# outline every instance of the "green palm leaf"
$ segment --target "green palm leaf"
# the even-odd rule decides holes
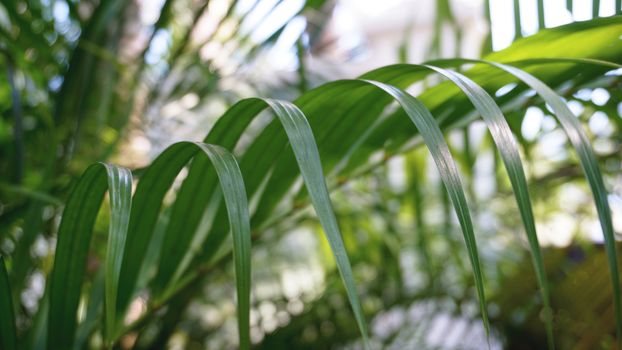
[[[102,163],[97,163],[88,168],[78,182],[67,202],[59,229],[55,260],[50,281],[50,318],[48,322],[48,348],[72,348],[76,327],[76,315],[89,246],[94,222],[107,189],[109,189],[111,212],[105,270],[105,319],[106,340],[110,338],[114,331],[116,320],[115,306],[119,271],[127,229],[127,224],[130,212],[132,178],[130,171],[124,168]]]
[[[71,347],[75,331],[76,323],[75,316],[88,248],[93,224],[106,188],[106,176],[108,180],[111,196],[111,216],[109,246],[107,253],[105,306],[107,339],[113,341],[116,335],[116,285],[123,256],[124,240],[130,218],[131,188],[131,176],[128,170],[108,165],[96,164],[87,170],[72,193],[65,210],[59,231],[58,249],[50,286],[50,313],[48,347]],[[197,143],[180,143],[171,147],[160,159],[183,154],[192,156],[199,150],[206,154],[214,164],[217,170],[231,222],[233,234],[238,296],[238,318],[240,333],[240,346],[247,349],[250,345],[249,334],[250,287],[250,230],[246,197],[242,180],[237,164],[233,156],[221,147]],[[144,204],[144,186],[137,193],[138,205]],[[147,186],[150,179],[157,180],[157,173],[153,177],[145,176]],[[69,293],[61,293],[68,288],[73,291]],[[186,158],[178,170],[190,159]]]
[[[512,186],[531,250],[534,268],[541,291],[545,313],[545,322],[549,349],[554,349],[554,342],[548,282],[537,236],[531,202],[529,195],[526,179],[516,142],[501,110],[490,96],[478,85],[460,73],[453,72],[445,69],[432,66],[427,66],[443,75],[452,81],[463,90],[485,121],[502,158]]]
[[[237,128],[232,132],[226,133],[218,132],[223,125],[230,126],[233,120],[239,125],[245,126],[265,108],[269,107],[274,113],[286,134],[297,161],[318,217],[325,231],[341,274],[361,333],[366,342],[367,336],[366,325],[356,290],[353,276],[325,183],[319,156],[313,135],[304,115],[293,104],[270,99],[249,99],[240,102],[221,118],[206,140],[210,140],[211,135],[226,135],[230,137],[219,140],[225,146],[232,147],[245,129]],[[160,268],[154,282],[156,290],[162,290],[178,269],[183,257],[180,252],[188,251],[193,236],[191,231],[178,230],[174,224],[181,223],[181,221],[175,222],[171,219],[162,247]],[[194,196],[182,197],[183,185],[172,213],[174,219],[175,208],[186,207],[194,201],[194,217],[199,218],[207,199],[211,194],[206,191],[201,194],[202,202],[198,205]],[[204,244],[210,252],[215,252],[223,241],[226,227],[222,226]],[[193,174],[201,174],[207,183],[210,179],[209,175],[205,175],[204,163],[195,162],[184,185],[197,183]],[[178,232],[187,232],[181,240]],[[218,220],[216,222],[222,225],[224,221]],[[252,187],[247,191],[252,194]],[[247,177],[249,172],[243,172]]]
[[[416,74],[423,70],[429,69],[439,73],[453,82],[461,89],[473,104],[478,112],[482,116],[490,131],[501,156],[511,182],[532,253],[533,262],[539,284],[540,284],[544,307],[547,313],[550,313],[549,289],[536,232],[532,208],[525,176],[517,145],[510,129],[501,111],[493,99],[478,85],[464,75],[446,69],[431,65],[404,65],[398,67],[406,74]],[[546,317],[547,334],[549,341],[549,348],[554,348],[552,321],[551,317]],[[457,60],[446,60],[434,62],[449,64],[457,63]]]
[[[474,275],[482,319],[488,336],[489,330],[489,325],[484,286],[484,281],[479,260],[471,218],[457,168],[442,134],[435,120],[427,108],[415,98],[404,91],[392,86],[378,82],[362,80],[378,87],[396,99],[419,131],[437,166],[439,173],[451,200],[462,229]]]
[[[612,224],[611,212],[607,198],[607,191],[598,166],[598,162],[587,136],[580,123],[560,96],[555,93],[552,89],[529,73],[512,66],[488,61],[483,62],[499,68],[515,76],[534,90],[553,110],[555,116],[566,133],[579,158],[580,164],[591,189],[594,199],[600,223],[603,231],[608,259],[613,292],[616,324],[616,330],[618,341],[622,341],[622,306],[620,294],[620,283],[614,232]]]
[[[225,200],[233,241],[238,307],[238,319],[240,342],[240,348],[250,348],[249,328],[250,296],[250,230],[248,214],[248,205],[242,177],[235,158],[222,147],[203,143],[181,142],[169,147],[157,157],[146,171],[137,187],[129,223],[130,233],[127,240],[126,251],[123,262],[122,275],[125,279],[120,281],[126,283],[121,291],[117,308],[131,299],[134,282],[128,283],[127,276],[134,276],[141,268],[147,244],[151,238],[164,196],[181,170],[197,153],[207,155],[196,160],[207,158],[216,171]],[[172,286],[171,281],[167,281],[166,285]],[[155,304],[159,302],[156,297]]]
[[[517,145],[501,110],[508,105],[509,98],[499,98],[496,103],[487,93],[513,81],[509,74],[500,74],[499,69],[506,71],[531,87],[551,106],[577,152],[593,194],[604,236],[613,288],[618,340],[622,326],[619,278],[614,236],[605,187],[591,146],[579,123],[553,88],[569,80],[588,63],[603,64],[602,60],[620,61],[622,48],[603,49],[622,34],[619,17],[574,25],[571,29],[551,30],[520,41],[510,49],[489,55],[490,59],[499,62],[518,61],[529,66],[529,73],[514,67],[498,63],[457,59],[431,62],[434,66],[395,65],[365,74],[362,79],[332,82],[305,93],[293,103],[264,99],[247,99],[236,104],[221,117],[204,140],[209,144],[182,142],[167,148],[143,173],[132,198],[132,179],[128,169],[98,163],[85,171],[68,200],[59,230],[55,264],[50,278],[49,295],[48,348],[67,348],[74,345],[77,313],[93,225],[106,191],[110,194],[111,215],[104,273],[104,341],[110,346],[132,327],[119,329],[119,322],[140,286],[136,282],[141,271],[157,270],[151,283],[149,310],[142,317],[147,319],[187,287],[191,278],[199,279],[216,260],[216,253],[231,230],[238,303],[237,310],[240,348],[250,348],[250,222],[257,233],[289,213],[275,210],[302,175],[307,190],[296,195],[293,211],[306,204],[308,195],[327,237],[365,345],[369,346],[365,318],[359,301],[353,274],[327,188],[379,164],[368,161],[374,152],[384,151],[382,162],[405,149],[406,143],[414,139],[423,141],[431,153],[459,220],[473,270],[477,295],[485,329],[489,331],[484,285],[470,213],[457,169],[441,131],[465,124],[480,114],[489,128],[507,170],[527,236],[546,314],[546,326],[550,349],[554,346],[548,286],[536,233],[530,198]],[[181,171],[192,160],[189,171],[170,210],[170,220],[163,229],[163,242],[155,247],[160,253],[145,259],[156,225],[161,222],[164,197]],[[416,98],[401,90],[436,71],[451,80],[429,89]],[[240,142],[251,122],[267,109],[277,116],[249,143]],[[97,313],[96,291],[92,291],[93,303],[79,336],[81,342],[86,338]],[[481,63],[461,74],[441,67],[459,66],[467,62]],[[3,341],[16,333],[5,326],[12,316],[3,314],[1,331]],[[583,77],[588,81],[602,75],[603,69],[583,70]],[[257,209],[249,213],[247,195],[257,198]],[[551,58],[560,53],[562,47],[571,47],[565,60]],[[392,113],[384,113],[395,100],[402,107]],[[239,150],[240,166],[229,150]],[[551,57],[529,62],[524,60],[534,56]],[[518,86],[512,94],[521,94],[526,87]],[[10,302],[10,291],[6,300],[0,293],[0,302]],[[194,250],[197,242],[202,249],[197,255]]]

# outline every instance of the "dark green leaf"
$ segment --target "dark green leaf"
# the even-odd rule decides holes
[[[16,349],[16,333],[14,311],[11,290],[8,276],[4,260],[4,258],[0,256],[0,310],[3,310],[0,314],[0,343],[2,349],[11,350]]]

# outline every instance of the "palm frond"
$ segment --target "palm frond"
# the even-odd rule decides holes
[[[622,311],[615,237],[605,183],[594,151],[580,121],[574,116],[560,94],[587,82],[595,83],[622,62],[622,46],[616,44],[622,34],[620,16],[573,24],[540,32],[482,60],[452,59],[431,61],[423,65],[399,64],[370,71],[357,79],[333,81],[306,92],[293,102],[257,98],[241,99],[222,115],[201,143],[179,142],[167,148],[136,176],[139,180],[132,195],[132,173],[128,169],[100,162],[87,168],[74,186],[64,208],[48,288],[29,338],[37,340],[46,339],[48,348],[69,348],[84,345],[93,329],[100,329],[106,346],[113,346],[130,332],[141,332],[146,324],[158,318],[157,310],[170,306],[162,328],[173,329],[185,307],[206,274],[232,260],[236,281],[239,348],[248,349],[251,345],[251,241],[259,241],[267,229],[310,206],[315,210],[338,270],[364,346],[371,347],[364,305],[361,301],[345,240],[329,192],[386,162],[394,156],[424,143],[432,158],[460,225],[472,271],[477,303],[487,337],[491,329],[486,298],[486,280],[476,241],[477,233],[457,163],[444,133],[483,118],[505,167],[525,231],[540,292],[549,349],[554,347],[554,309],[538,236],[520,148],[506,115],[535,100],[524,97],[532,90],[552,110],[574,148],[593,195],[604,236],[611,281],[617,338],[622,339]],[[92,280],[90,293],[83,292],[93,230],[102,203],[110,203],[104,271]],[[16,348],[16,336],[13,298],[4,261],[0,258],[0,303],[2,307],[0,338],[4,349]],[[73,118],[78,125],[85,106],[64,99],[87,84],[77,74],[64,85],[56,119]],[[101,7],[87,37],[99,38],[103,21],[118,12],[120,1]],[[424,80],[434,73],[449,79],[414,97],[405,89]],[[129,324],[125,322],[129,306],[138,296],[147,302],[146,310]],[[261,117],[266,110],[272,117],[256,136],[248,136],[251,123]],[[77,50],[67,69],[81,71],[90,63],[79,58],[87,53]],[[171,203],[166,197],[175,181],[187,169],[187,173]],[[501,87],[516,84],[509,92],[492,97]],[[19,281],[27,273],[19,267],[11,270]],[[20,249],[14,261],[23,261],[29,251]],[[79,303],[87,302],[85,314],[78,317]],[[33,209],[35,218],[44,209],[39,202]],[[76,130],[69,127],[54,143]],[[223,245],[231,231],[233,245]],[[425,205],[419,192],[416,207]],[[383,243],[389,251],[392,243],[384,239]],[[155,271],[155,275],[140,276],[147,271]]]

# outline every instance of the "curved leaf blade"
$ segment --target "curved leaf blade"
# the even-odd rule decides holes
[[[225,146],[233,149],[249,122],[268,106],[277,118],[280,125],[275,125],[284,130],[297,160],[299,168],[312,199],[311,200],[331,246],[357,322],[365,343],[368,344],[367,328],[356,289],[351,267],[344,246],[325,182],[321,163],[312,131],[303,113],[294,105],[288,102],[266,99],[253,98],[241,101],[223,116],[205,140],[220,137]],[[156,290],[162,290],[164,285],[173,277],[182,259],[176,252],[188,250],[194,230],[185,232],[186,238],[174,240],[180,226],[173,225],[172,218],[164,240],[171,243],[163,245],[161,268],[155,280]],[[199,175],[209,176],[203,163],[197,162],[192,167],[175,204],[178,208],[187,208],[195,212],[192,216],[199,217],[204,210],[209,196],[207,190],[201,194],[205,197],[192,196],[190,191],[185,192],[188,196],[180,197],[185,185],[188,189],[200,190],[197,186]],[[263,162],[263,167],[253,167],[270,156],[270,152],[259,152],[257,157],[246,157],[252,164],[244,163],[248,171],[245,176],[249,173],[260,174],[269,170],[270,162]],[[210,252],[215,251],[223,240],[226,229],[220,226],[215,235],[209,236],[205,244]],[[230,125],[237,121],[238,126],[235,131],[227,133],[218,133],[222,125]],[[281,132],[276,127],[273,132]],[[259,175],[253,179],[262,179]],[[195,205],[191,207],[193,200]],[[251,191],[257,187],[253,186]]]
[[[347,294],[365,345],[369,348],[369,342],[366,323],[356,290],[353,274],[337,221],[324,177],[318,149],[311,129],[304,114],[292,103],[269,99],[265,102],[270,106],[280,121],[287,135],[315,211],[324,230],[346,289]]]
[[[148,244],[151,240],[164,197],[176,177],[185,165],[194,155],[197,151],[192,147],[187,147],[182,144],[176,144],[169,147],[154,160],[144,173],[137,185],[133,199],[127,239],[126,242],[118,289],[117,310],[120,314],[126,309],[133,295],[139,272],[141,268]]]
[[[132,192],[132,175],[129,169],[124,168],[107,164],[103,164],[106,169],[108,185],[110,196],[110,207],[111,211],[109,227],[109,237],[106,252],[106,256],[104,284],[105,329],[106,339],[110,341],[116,329],[117,318],[116,309],[116,303],[118,288],[118,284],[129,220],[131,207]]]
[[[240,349],[250,349],[250,318],[251,258],[251,240],[249,211],[244,182],[237,162],[234,156],[224,148],[219,146],[201,143],[195,143],[209,158],[216,170],[226,205],[233,241],[233,255],[235,270],[237,297],[238,302],[237,307]]]
[[[593,195],[601,227],[603,231],[611,278],[614,302],[614,309],[616,321],[616,334],[618,342],[622,341],[622,308],[620,282],[611,212],[607,198],[607,193],[597,160],[588,138],[580,123],[560,96],[553,90],[534,76],[520,69],[509,65],[487,61],[477,61],[497,67],[516,77],[533,89],[553,110],[556,117],[578,155],[580,163]]]
[[[414,97],[399,88],[379,82],[370,80],[359,80],[376,86],[395,98],[418,129],[437,166],[440,175],[456,212],[464,237],[473,271],[482,319],[487,335],[490,329],[486,305],[484,286],[484,281],[476,245],[472,222],[469,209],[459,175],[458,169],[435,119],[426,107]]]
[[[484,120],[491,134],[503,161],[510,180],[526,233],[529,244],[536,277],[541,290],[542,298],[546,316],[545,321],[548,345],[549,349],[554,349],[553,327],[551,313],[549,288],[536,230],[534,218],[526,178],[516,142],[502,112],[490,95],[482,88],[470,79],[459,73],[435,66],[425,64],[424,67],[434,70],[455,83],[468,97]]]
[[[69,197],[60,224],[54,265],[51,273],[49,289],[50,295],[47,348],[71,348],[74,340],[77,322],[76,315],[90,242],[94,223],[107,188],[111,198],[111,223],[109,227],[108,251],[106,264],[105,301],[106,318],[105,327],[107,338],[113,333],[116,319],[114,309],[116,294],[115,284],[118,276],[118,268],[122,254],[122,249],[127,230],[127,217],[129,216],[131,199],[131,174],[128,169],[102,163],[97,163],[87,168]]]
[[[195,158],[189,168],[188,175],[182,184],[171,209],[170,220],[165,230],[162,248],[160,253],[161,259],[155,278],[152,284],[154,294],[161,294],[170,280],[179,275],[179,269],[185,253],[189,250],[196,231],[216,188],[218,179],[210,160],[204,157]],[[259,99],[251,98],[237,103],[226,112],[217,122],[203,142],[218,145],[226,149],[233,149],[247,127],[257,114],[265,108],[265,103]],[[217,250],[226,237],[228,231],[225,208],[221,206],[217,216],[220,224],[216,239],[205,241],[206,249],[213,251]],[[143,227],[139,219],[134,226],[141,232],[135,237],[143,237],[134,245],[147,244],[147,232],[152,232],[154,223],[147,227]],[[139,272],[135,267],[132,272],[128,270],[127,283],[128,289],[133,287],[134,279],[130,278]],[[243,171],[248,196],[254,194],[249,188],[248,173]],[[132,260],[137,261],[137,256],[128,256],[128,268]],[[146,202],[151,206],[153,199]],[[164,196],[163,191],[159,197]]]
[[[169,147],[158,156],[147,169],[137,187],[133,202],[132,213],[129,222],[130,232],[125,249],[123,277],[126,279],[141,269],[145,251],[137,257],[129,252],[139,245],[149,242],[165,195],[175,178],[192,158],[204,159],[215,168],[224,197],[233,239],[234,260],[238,306],[237,308],[240,348],[245,349],[250,348],[250,289],[251,279],[250,256],[250,221],[248,211],[248,202],[242,176],[234,156],[223,147],[204,143],[180,142]],[[134,283],[124,283],[124,299],[116,304],[118,310],[123,310],[122,305],[132,297]],[[166,286],[172,287],[172,282],[167,280]],[[196,157],[197,153],[206,157]],[[116,334],[117,338],[122,334]]]

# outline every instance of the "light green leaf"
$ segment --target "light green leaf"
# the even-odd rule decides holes
[[[131,195],[131,173],[127,169],[103,163],[97,163],[88,168],[77,183],[67,202],[59,228],[55,260],[49,283],[50,307],[48,325],[48,348],[72,348],[76,329],[77,315],[76,315],[94,222],[102,202],[106,189],[109,189],[111,210],[108,245],[105,270],[106,279],[105,284],[105,334],[110,337],[115,328],[116,316],[114,308],[117,289],[116,286],[130,211]]]
[[[106,338],[109,342],[115,331],[117,321],[116,308],[116,302],[118,287],[118,283],[124,250],[131,207],[132,189],[132,176],[131,171],[125,168],[104,164],[108,177],[108,185],[110,197],[110,207],[111,211],[109,227],[109,235],[106,253],[104,302],[105,310],[105,330]]]
[[[334,212],[324,177],[318,149],[311,129],[303,113],[292,103],[274,100],[265,100],[272,109],[284,128],[295,156],[314,208],[325,233],[344,283],[355,317],[365,345],[369,348],[367,328],[359,301],[351,268],[337,221]]]

